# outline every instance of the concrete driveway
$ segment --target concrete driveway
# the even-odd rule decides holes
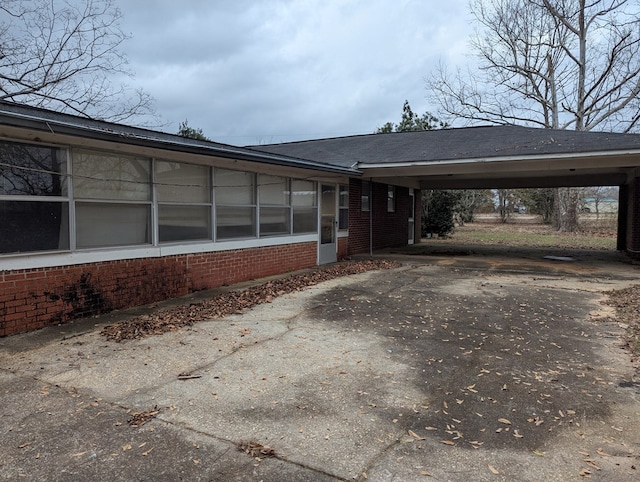
[[[471,256],[408,256],[405,252],[392,255],[404,262],[400,269],[365,273],[330,281],[221,320],[204,322],[178,332],[115,344],[99,335],[99,326],[126,313],[0,340],[0,478],[6,480],[208,480],[321,481],[352,480],[391,481],[640,480],[640,392],[629,355],[618,340],[624,328],[605,317],[610,313],[601,303],[604,291],[640,282],[640,268],[621,261],[511,259]]]

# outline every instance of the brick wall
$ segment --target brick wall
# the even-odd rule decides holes
[[[33,330],[117,309],[146,304],[184,295],[191,292],[315,266],[317,262],[317,243],[301,243],[297,244],[207,253],[87,264],[72,266],[0,272],[0,337]]]
[[[348,255],[348,238],[344,237],[346,238],[338,238],[337,243],[338,241],[337,248],[337,256],[338,260],[345,259]]]
[[[396,201],[395,212],[387,212],[387,203],[388,185],[384,184],[372,183],[373,213],[373,246],[374,250],[385,248],[394,247],[406,246],[408,241],[409,193],[408,188],[400,187],[396,187]]]
[[[371,211],[361,211],[361,203],[362,181],[358,179],[351,179],[349,187],[349,230],[348,253],[353,254],[368,253],[370,249],[369,238],[369,215],[373,213],[373,250],[384,248],[406,246],[408,241],[408,219],[410,211],[410,202],[409,189],[404,187],[396,187],[396,207],[395,212],[387,212],[387,184],[371,183],[372,198],[371,203]],[[416,242],[419,238],[420,213],[419,192],[416,192],[415,222],[417,226]]]
[[[361,180],[351,178],[349,185],[349,232],[348,253],[349,255],[369,252],[369,211],[362,211],[361,206],[361,202],[362,184]]]

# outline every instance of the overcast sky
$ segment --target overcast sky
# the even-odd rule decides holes
[[[123,46],[135,74],[134,85],[141,87],[155,98],[157,110],[166,124],[161,130],[176,133],[180,121],[188,120],[190,127],[201,128],[211,140],[237,145],[244,145],[370,133],[388,121],[399,122],[404,100],[408,99],[415,113],[435,112],[435,106],[428,104],[424,80],[440,61],[452,65],[467,62],[469,19],[466,0],[181,0],[116,0],[125,17],[121,27],[134,37]]]

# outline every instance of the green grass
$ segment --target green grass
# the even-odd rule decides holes
[[[468,244],[493,245],[519,246],[536,247],[554,247],[584,249],[597,249],[616,250],[616,239],[611,237],[582,234],[551,234],[516,232],[487,232],[472,230],[474,231],[458,229],[449,239],[453,242]]]

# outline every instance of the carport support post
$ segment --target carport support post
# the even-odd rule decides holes
[[[629,218],[629,191],[627,184],[619,186],[618,220],[617,224],[618,228],[617,233],[617,251],[625,251],[627,247],[627,238]]]
[[[370,188],[369,189],[369,237],[370,257],[373,257],[373,211],[374,207],[373,198],[373,183],[370,178],[369,183]]]
[[[626,251],[631,258],[640,259],[640,169],[636,169],[632,178],[627,187],[628,193],[627,198],[628,200],[627,227],[626,240],[627,238]]]

